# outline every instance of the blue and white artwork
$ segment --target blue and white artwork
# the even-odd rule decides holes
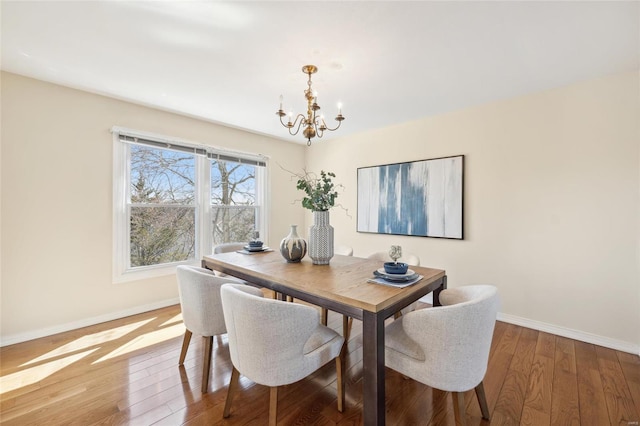
[[[360,232],[463,239],[462,227],[463,155],[451,157],[379,166],[358,168],[358,207],[357,230]]]

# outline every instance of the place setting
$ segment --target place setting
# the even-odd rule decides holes
[[[252,234],[252,239],[241,249],[236,251],[239,253],[246,254],[254,254],[273,251],[269,246],[265,246],[263,242],[259,240],[259,232],[255,230]]]
[[[387,285],[400,288],[412,285],[420,281],[423,277],[423,276],[410,269],[407,263],[396,261],[402,256],[401,246],[391,246],[391,250],[389,252],[389,256],[394,260],[391,262],[385,262],[382,268],[373,271],[374,278],[368,279],[368,282],[373,283]]]

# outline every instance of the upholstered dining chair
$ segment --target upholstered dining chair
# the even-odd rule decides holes
[[[353,248],[349,246],[343,245],[336,245],[334,248],[334,254],[349,256],[353,256]]]
[[[242,250],[247,243],[237,242],[232,242],[228,243],[224,243],[213,246],[213,254],[217,254],[233,252],[240,250]],[[220,271],[215,271],[215,274],[219,276],[228,276]]]
[[[226,253],[233,252],[244,249],[247,243],[237,242],[232,242],[228,243],[224,243],[214,246],[213,253],[216,254]],[[227,277],[228,275],[222,272],[218,271],[213,271],[215,275],[222,277]],[[264,292],[272,294],[273,299],[277,297],[277,293],[265,289]],[[249,284],[247,281],[239,279],[234,277],[234,282],[239,282]]]
[[[441,307],[421,309],[405,314],[399,319],[390,323],[385,329],[385,350],[386,366],[428,386],[452,393],[457,422],[465,425],[465,415],[464,392],[475,388],[483,419],[489,420],[490,416],[484,391],[483,382],[486,371],[499,302],[496,287],[488,285],[474,285],[444,290],[440,294]]]
[[[296,382],[304,378],[332,360],[336,361],[338,396],[338,410],[343,411],[344,385],[342,377],[342,361],[339,356],[344,342],[343,337],[331,329],[320,324],[317,310],[311,307],[262,297],[262,291],[251,287],[234,284],[226,284],[222,286],[221,293],[224,316],[228,331],[228,342],[233,368],[223,414],[225,418],[229,417],[232,400],[238,386],[240,373],[258,384],[270,386],[269,425],[275,425],[277,418],[277,393],[278,387]]]
[[[237,242],[231,242],[229,243],[224,243],[216,245],[213,249],[213,253],[216,254],[232,252],[239,250],[242,250],[247,243]]]
[[[382,262],[388,262],[393,260],[389,256],[388,252],[381,251],[379,252],[375,252],[366,257],[369,259],[378,260]],[[416,255],[412,254],[403,255],[403,256],[398,260],[413,266],[420,266],[420,258]]]
[[[213,336],[224,334],[226,331],[220,295],[220,288],[225,282],[242,283],[233,277],[218,277],[210,270],[193,266],[179,265],[177,271],[178,287],[183,321],[186,328],[179,360],[179,365],[183,365],[189,346],[192,334],[200,335],[204,338],[203,359],[203,371],[201,389],[203,394],[207,391],[210,371]]]

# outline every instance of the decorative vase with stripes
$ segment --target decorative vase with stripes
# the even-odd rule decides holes
[[[327,265],[334,254],[334,229],[329,223],[329,211],[313,211],[314,223],[309,230],[309,238],[308,253],[314,265]]]
[[[297,234],[297,225],[291,225],[290,233],[280,242],[280,251],[282,255],[288,263],[296,263],[300,262],[307,252],[307,242]]]

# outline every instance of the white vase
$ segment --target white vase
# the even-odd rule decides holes
[[[313,262],[313,264],[320,265],[325,265],[329,263],[334,254],[334,229],[329,223],[329,211],[313,211],[314,223],[310,228],[309,233],[309,255]]]
[[[288,263],[295,263],[300,262],[307,252],[307,242],[297,234],[297,225],[291,225],[290,233],[280,242],[280,251],[282,255]]]

